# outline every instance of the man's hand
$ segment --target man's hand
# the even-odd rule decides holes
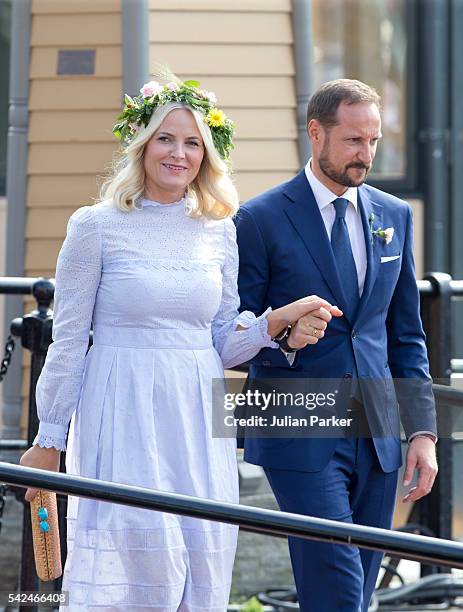
[[[403,485],[408,486],[412,480],[415,470],[417,468],[419,473],[416,487],[411,488],[407,494],[403,498],[402,502],[413,502],[428,494],[431,490],[438,471],[435,446],[434,441],[429,438],[417,436],[411,442],[407,452],[405,473],[404,474]]]
[[[292,328],[288,340],[288,347],[296,349],[301,349],[310,344],[316,344],[319,340],[323,338],[328,324],[331,320],[333,316],[342,316],[342,312],[336,307],[328,304],[303,316],[298,320]]]
[[[337,307],[330,304],[325,300],[315,295],[311,295],[300,299],[287,305],[274,310],[267,315],[268,325],[268,334],[272,337],[277,336],[282,330],[286,328],[288,324],[295,325],[299,319],[309,314],[314,315],[317,319],[320,318],[320,314],[316,315],[322,308],[326,310],[333,316],[342,316],[342,312]],[[312,335],[312,341],[310,343],[315,344],[320,339]],[[301,348],[310,342],[306,342],[303,346],[296,348]],[[243,329],[239,327],[236,329]]]

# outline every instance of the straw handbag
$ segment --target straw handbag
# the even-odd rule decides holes
[[[30,504],[34,553],[37,575],[43,581],[51,581],[61,576],[62,572],[59,532],[56,493],[43,490],[39,490],[37,494]]]

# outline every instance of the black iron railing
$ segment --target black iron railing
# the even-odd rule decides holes
[[[463,569],[463,545],[452,541],[324,519],[304,516],[296,514],[225,503],[184,495],[155,491],[151,489],[29,468],[0,462],[0,480],[10,484],[48,489],[68,495],[73,495],[135,507],[183,515],[237,525],[248,531],[280,537],[293,536],[347,545],[355,545],[373,550],[381,551],[407,559]]]

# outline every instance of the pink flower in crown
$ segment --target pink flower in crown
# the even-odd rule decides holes
[[[163,87],[158,82],[154,81],[151,81],[145,84],[144,84],[140,91],[144,98],[148,98],[156,95],[162,91]]]
[[[137,124],[132,122],[133,123],[129,123],[129,127],[132,132],[137,133],[139,132],[140,128],[141,127]]]
[[[174,91],[178,91],[180,88],[178,84],[174,82],[169,82],[166,86],[169,90]]]

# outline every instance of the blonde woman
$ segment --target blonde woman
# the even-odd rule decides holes
[[[72,474],[237,503],[238,493],[235,440],[211,437],[211,379],[223,377],[223,370],[252,358],[263,347],[279,348],[272,338],[303,316],[315,332],[300,338],[300,346],[319,341],[332,309],[322,300],[307,298],[257,317],[248,312],[238,313],[237,275],[238,263],[233,217],[239,200],[229,175],[228,157],[232,144],[233,125],[215,105],[214,95],[199,89],[197,83],[173,81],[163,86],[152,81],[143,87],[137,99],[128,98],[114,133],[126,144],[110,179],[103,186],[101,200],[96,205],[83,207],[72,215],[57,264],[53,340],[36,390],[40,428],[33,446],[22,458],[21,464],[57,471],[70,420],[67,444],[67,471]],[[68,512],[68,552],[62,588],[70,592],[70,610],[224,611],[227,607],[237,536],[236,526],[71,497]],[[86,355],[91,324],[94,344]],[[25,499],[31,500],[37,491],[29,488]]]

